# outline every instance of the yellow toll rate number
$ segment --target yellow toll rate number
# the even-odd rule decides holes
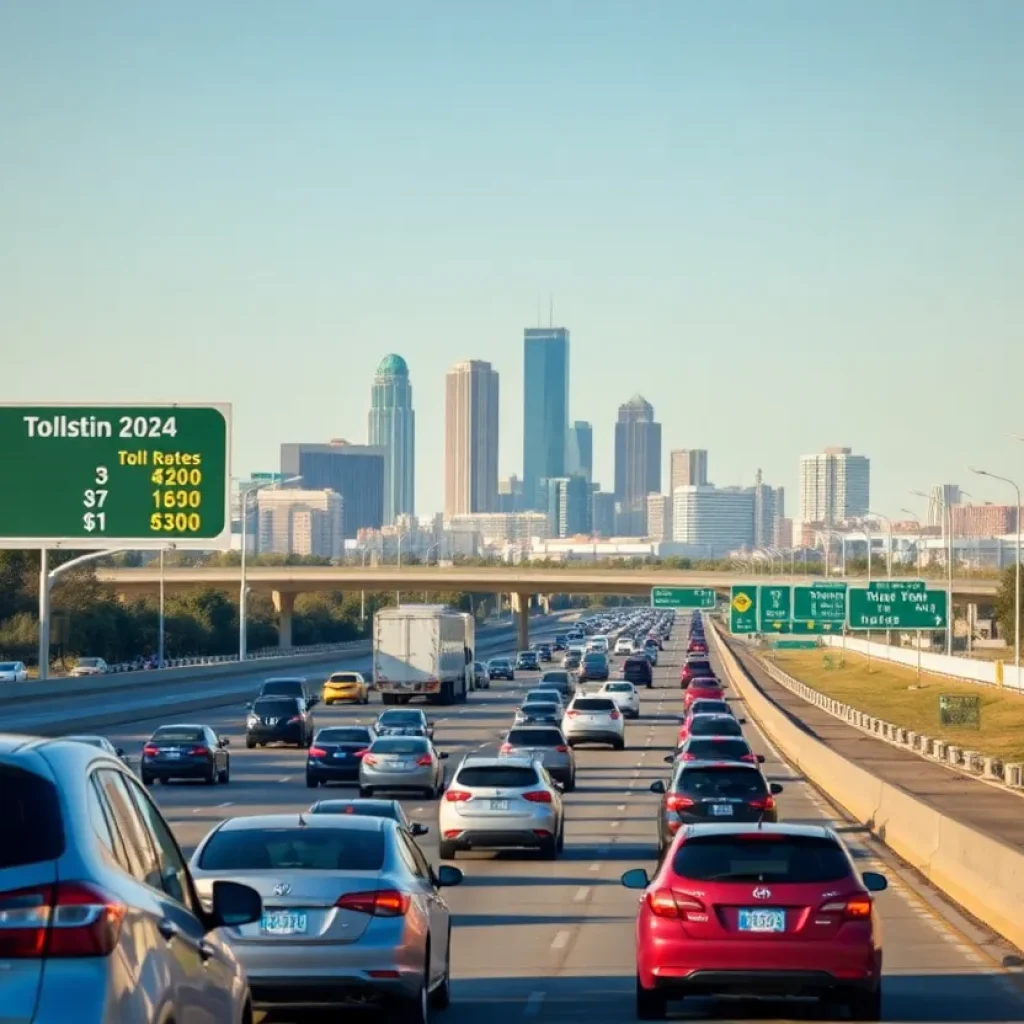
[[[186,533],[195,533],[200,531],[202,523],[201,517],[197,511],[202,503],[202,492],[198,489],[202,483],[202,472],[199,468],[179,467],[160,467],[153,470],[150,481],[159,488],[152,492],[154,504],[159,511],[152,513],[150,520],[150,529],[155,532]]]
[[[151,530],[156,531],[183,533],[198,532],[201,528],[201,518],[198,513],[176,512],[160,512],[151,514],[150,524]]]

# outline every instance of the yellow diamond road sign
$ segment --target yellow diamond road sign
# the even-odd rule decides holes
[[[749,596],[745,593],[741,592],[732,600],[732,607],[741,614],[746,613],[752,607],[752,602]]]

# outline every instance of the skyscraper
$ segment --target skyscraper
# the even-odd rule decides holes
[[[684,486],[673,493],[673,538],[675,542],[704,548],[704,557],[721,558],[732,551],[752,546],[754,531],[754,488],[717,488],[709,486]]]
[[[566,474],[566,459],[569,399],[569,331],[564,328],[527,328],[524,333],[524,369],[523,380],[524,402],[523,466],[524,498],[527,508],[538,508],[540,497],[538,490],[539,481],[544,478],[561,477]]]
[[[700,449],[677,449],[670,452],[670,495],[680,486],[707,486],[707,451]]]
[[[384,358],[378,367],[373,381],[369,416],[368,437],[370,445],[384,449],[387,453],[384,505],[384,523],[391,524],[399,514],[415,515],[415,416],[412,404],[412,390],[407,363],[400,355],[390,354]]]
[[[643,536],[646,532],[646,495],[661,491],[661,424],[654,422],[654,409],[641,395],[637,394],[619,408],[615,432],[615,499],[621,509],[621,523],[630,536]]]
[[[592,513],[591,486],[589,480],[581,474],[557,478],[545,478],[540,482],[539,489],[544,502],[544,510],[548,517],[551,537],[570,537],[578,535],[590,535],[592,531]]]
[[[946,536],[947,523],[946,508],[961,504],[961,490],[958,484],[942,484],[931,487],[927,518],[927,526],[938,527],[942,530],[942,535]]]
[[[499,375],[489,362],[475,360],[456,363],[446,376],[445,427],[445,514],[454,515],[498,511]]]
[[[575,421],[569,429],[568,434],[566,461],[566,470],[568,474],[585,476],[588,480],[593,478],[593,438],[592,425],[586,421]]]
[[[762,470],[757,469],[754,488],[754,521],[753,544],[756,548],[776,546],[778,533],[777,526],[778,520],[785,517],[784,496],[784,488],[774,488],[763,482]]]
[[[867,457],[853,454],[850,448],[828,446],[822,454],[806,455],[800,457],[801,521],[805,523],[819,522],[831,525],[866,515],[870,506],[870,461]]]

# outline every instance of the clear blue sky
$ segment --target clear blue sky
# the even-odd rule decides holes
[[[365,439],[372,370],[387,351],[403,353],[411,368],[418,419],[418,507],[425,513],[443,504],[443,375],[454,360],[488,358],[501,373],[501,473],[521,471],[522,327],[536,323],[539,296],[555,295],[555,319],[572,329],[572,416],[595,422],[596,477],[611,485],[615,408],[638,390],[654,405],[669,447],[707,446],[715,483],[751,483],[756,467],[786,489],[795,516],[798,455],[842,443],[872,458],[874,508],[896,514],[912,488],[959,481],[979,500],[1008,497],[1002,488],[966,474],[968,463],[1024,479],[1024,408],[1024,3],[1013,0],[694,2],[675,0],[320,2],[36,0],[0,6],[0,398],[7,400],[225,400],[235,404],[237,472],[274,468],[281,440]]]

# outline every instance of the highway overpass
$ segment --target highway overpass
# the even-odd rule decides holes
[[[281,642],[290,644],[292,611],[296,594],[319,591],[420,592],[454,591],[510,594],[513,610],[526,606],[533,595],[584,594],[648,596],[652,587],[711,587],[724,596],[734,584],[801,583],[802,577],[674,570],[495,566],[377,566],[256,566],[247,568],[246,581],[252,591],[270,595],[279,614]],[[241,581],[240,566],[216,567],[167,567],[163,575],[165,589],[170,592],[199,588],[216,588],[237,594]],[[125,597],[158,592],[162,573],[155,567],[96,570],[98,579]],[[961,579],[954,581],[954,599],[966,604],[994,599],[998,588],[998,581]],[[520,642],[526,644],[528,623],[527,616],[520,616]],[[847,579],[851,586],[864,586],[864,576]],[[932,586],[942,589],[945,582],[936,579]]]

